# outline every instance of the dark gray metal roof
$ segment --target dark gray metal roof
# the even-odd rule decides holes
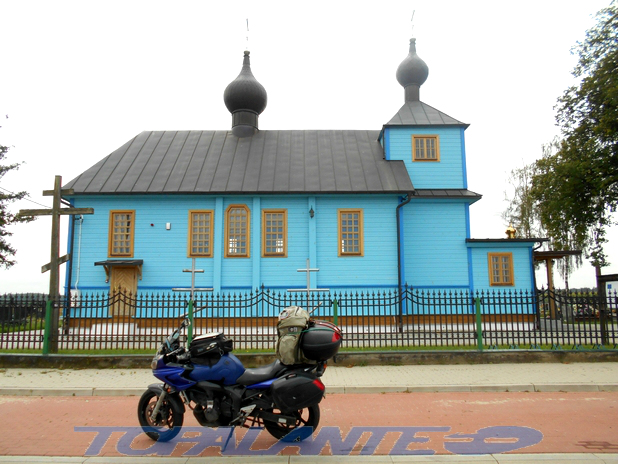
[[[387,126],[398,125],[425,126],[429,125],[434,126],[461,126],[468,127],[470,124],[463,123],[420,101],[407,101],[386,125]]]
[[[514,238],[512,239],[508,238],[494,239],[490,238],[482,239],[477,239],[467,238],[465,243],[537,243],[549,241],[549,239],[545,238]]]
[[[342,130],[301,130],[297,131],[261,131],[251,137],[238,138],[229,131],[161,131],[143,132],[65,185],[77,194],[201,193],[219,194],[259,193],[264,194],[293,193],[400,193],[414,190],[403,161],[385,161],[382,146],[378,142],[379,131]]]
[[[471,203],[476,202],[483,197],[479,194],[466,189],[416,189],[412,198],[429,198],[452,199],[466,199],[471,200]]]
[[[93,264],[96,266],[124,266],[139,265],[143,265],[143,259],[111,259],[109,260],[100,261]]]
[[[567,256],[578,256],[582,254],[582,250],[563,250],[561,251],[551,250],[549,251],[534,251],[533,255],[535,260],[554,259],[559,259],[563,258]],[[545,241],[549,241],[549,239],[545,239]]]

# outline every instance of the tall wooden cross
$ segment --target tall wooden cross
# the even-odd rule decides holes
[[[52,215],[51,245],[50,262],[41,267],[41,273],[50,271],[49,298],[53,303],[53,309],[52,322],[50,329],[50,351],[57,354],[58,348],[59,308],[57,303],[59,295],[59,271],[60,265],[66,262],[70,259],[70,254],[59,257],[60,241],[60,215],[73,215],[94,214],[94,208],[61,208],[61,196],[71,195],[74,193],[72,189],[61,189],[62,180],[62,176],[55,176],[54,190],[43,190],[43,196],[53,196],[53,203],[51,209],[27,209],[18,211],[20,216],[33,216]]]

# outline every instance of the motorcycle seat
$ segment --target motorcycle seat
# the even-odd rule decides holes
[[[279,373],[283,372],[287,368],[278,359],[276,361],[268,365],[256,368],[247,368],[241,376],[237,379],[237,383],[241,385],[251,385],[271,379],[278,376]]]

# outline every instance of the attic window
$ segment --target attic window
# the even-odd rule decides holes
[[[439,137],[436,135],[426,135],[420,136],[412,135],[413,161],[433,161],[440,162],[439,143]]]

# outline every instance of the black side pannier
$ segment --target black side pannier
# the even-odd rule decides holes
[[[192,362],[199,364],[206,364],[211,366],[217,363],[223,354],[233,351],[233,341],[224,336],[222,332],[214,332],[199,336],[193,339],[189,347]]]
[[[314,376],[300,372],[290,374],[276,380],[272,384],[272,397],[277,407],[283,412],[297,411],[304,408],[320,403],[324,395],[325,388],[322,382]]]

